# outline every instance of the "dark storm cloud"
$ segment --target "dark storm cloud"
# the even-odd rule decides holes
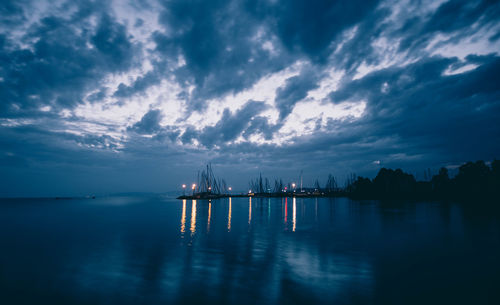
[[[241,109],[234,113],[232,113],[226,108],[223,113],[222,117],[216,125],[205,127],[198,136],[200,143],[209,148],[218,144],[223,144],[226,142],[234,140],[250,125],[252,118],[266,109],[267,105],[262,102],[252,101],[248,101]]]
[[[174,143],[178,140],[181,133],[181,132],[177,127],[173,126],[168,126],[161,128],[161,130],[152,138],[160,142],[165,143],[167,139],[170,143]]]
[[[193,109],[204,108],[204,100],[229,93],[236,93],[251,86],[264,75],[281,69],[295,60],[304,58],[325,64],[328,54],[336,45],[329,46],[345,30],[359,22],[377,7],[378,1],[282,1],[164,1],[165,10],[160,19],[170,34],[155,33],[153,37],[157,45],[157,50],[165,56],[174,57],[181,55],[186,59],[186,65],[176,71],[180,82],[194,82],[196,86],[191,102]],[[272,42],[274,50],[266,50],[263,45],[267,41]]]
[[[0,75],[3,80],[0,84],[0,97],[2,101],[0,112],[6,115],[17,115],[17,109],[28,110],[45,105],[51,105],[57,107],[72,107],[82,102],[85,94],[98,86],[100,80],[109,73],[129,70],[131,66],[136,52],[124,27],[108,14],[100,10],[100,6],[92,6],[84,1],[74,14],[69,16],[50,16],[44,17],[30,26],[27,32],[20,37],[8,37],[5,33],[0,40],[0,60],[1,64]],[[97,17],[98,22],[96,29],[91,26],[88,17],[92,15],[89,10],[93,11],[93,16]],[[28,43],[34,41],[31,47],[24,47],[18,44],[19,41]],[[18,107],[12,108],[13,104]]]
[[[477,22],[481,25],[497,21],[500,10],[500,6],[497,1],[485,0],[475,2],[471,1],[460,0],[458,1],[449,1],[442,4],[432,16],[430,20],[426,24],[424,28],[425,32],[437,31],[446,32],[450,32],[460,30]]]
[[[268,118],[260,116],[254,116],[249,125],[246,129],[243,134],[244,137],[247,138],[255,134],[260,134],[267,140],[271,140],[274,134],[278,131],[282,124],[270,124]]]
[[[374,10],[379,1],[373,0],[351,1],[317,1],[285,0],[274,3],[270,1],[259,1],[262,3],[267,2],[264,8],[260,8],[260,12],[265,15],[268,10],[272,12],[271,18],[276,24],[276,31],[286,47],[291,51],[298,50],[305,53],[312,58],[321,62],[329,55],[325,51],[329,48],[332,41],[344,30],[362,20]]]
[[[329,55],[336,47],[342,45],[341,49],[333,58],[336,67],[354,71],[362,63],[378,65],[382,55],[374,53],[372,42],[385,35],[401,40],[400,48],[416,52],[425,47],[437,32],[449,33],[465,29],[477,20],[483,25],[492,24],[498,4],[488,2],[472,3],[462,2],[455,4],[450,1],[440,6],[438,10],[429,16],[410,18],[405,15],[399,17],[404,24],[399,26],[385,22],[390,13],[390,8],[378,7],[379,1],[294,1],[219,1],[168,1],[162,2],[164,8],[160,20],[168,34],[156,31],[152,37],[165,62],[155,64],[155,70],[138,79],[130,87],[122,84],[114,95],[118,97],[128,97],[159,83],[165,72],[164,68],[174,63],[181,54],[187,63],[176,70],[177,79],[182,84],[195,83],[195,89],[191,97],[186,96],[192,109],[196,110],[205,108],[205,100],[231,93],[236,93],[251,86],[264,75],[281,69],[295,60],[303,58],[324,64],[328,61]],[[357,25],[354,37],[346,43],[341,33]],[[265,41],[272,41],[276,55],[263,48]],[[437,22],[445,18],[455,18],[451,23]],[[283,111],[292,106],[283,105]],[[322,69],[320,64],[316,69]],[[157,71],[161,66],[163,70]]]
[[[205,99],[220,96],[225,94],[238,92],[249,87],[266,74],[277,71],[285,67],[289,62],[289,56],[284,52],[277,57],[263,47],[264,40],[272,40],[265,29],[252,15],[245,11],[241,1],[165,1],[165,9],[161,16],[160,20],[171,34],[167,36],[160,33],[155,33],[154,38],[159,52],[165,56],[176,57],[182,54],[187,64],[176,71],[177,77],[181,83],[189,82],[196,85],[191,102],[193,109],[203,108]],[[279,51],[281,45],[277,44],[275,48]]]
[[[496,1],[482,0],[484,1],[465,1],[460,0],[456,1],[448,1],[440,5],[438,9],[429,17],[425,16],[428,19],[414,18],[410,19],[401,27],[400,32],[403,39],[400,44],[401,50],[418,50],[426,46],[436,33],[441,33],[451,35],[450,40],[458,40],[477,31],[477,29],[497,24],[500,11],[500,3]]]
[[[91,37],[91,41],[95,47],[99,50],[103,60],[102,64],[107,64],[110,71],[120,71],[127,70],[130,66],[131,61],[134,54],[132,52],[132,45],[127,34],[125,27],[115,21],[107,14],[102,14],[95,34]]]
[[[0,24],[6,26],[14,24],[18,24],[26,20],[24,13],[23,6],[23,2],[27,3],[28,1],[0,1]]]
[[[378,54],[373,47],[373,43],[383,35],[387,30],[388,24],[383,21],[390,15],[390,10],[386,8],[382,8],[374,11],[360,22],[357,27],[353,38],[344,42],[342,37],[338,38],[336,42],[341,48],[332,57],[332,61],[335,62],[335,66],[341,69],[346,69],[348,74],[353,74],[360,65],[363,62],[369,65],[378,65],[383,58],[383,54]]]
[[[317,87],[316,83],[318,80],[318,75],[316,75],[314,70],[306,68],[298,75],[287,79],[285,85],[277,89],[275,101],[277,107],[280,113],[280,119],[282,120],[286,118],[290,114],[294,107],[297,102],[303,99],[307,96],[307,92]]]
[[[160,123],[163,116],[161,110],[156,109],[152,109],[147,112],[141,119],[141,120],[133,125],[129,130],[134,131],[140,134],[152,134],[160,130],[161,127],[159,123]]]
[[[193,126],[188,126],[184,132],[181,137],[181,140],[183,144],[188,144],[192,143],[194,139],[196,139],[199,133]]]
[[[468,57],[472,62],[484,61],[483,65],[471,71],[454,75],[444,75],[447,68],[457,62],[457,58],[428,58],[414,64],[399,68],[390,68],[372,73],[361,79],[350,83],[331,95],[333,102],[339,102],[350,99],[363,99],[367,101],[367,113],[364,121],[370,128],[370,134],[379,138],[390,136],[396,137],[402,142],[412,143],[416,147],[412,150],[404,149],[405,153],[421,152],[438,153],[449,158],[472,158],[477,154],[493,159],[500,150],[500,131],[493,126],[500,117],[500,81],[495,75],[500,66],[500,58],[496,56]]]
[[[380,166],[372,161],[380,161],[384,166],[401,167],[416,171],[426,166],[436,167],[479,158],[494,159],[500,150],[500,132],[496,123],[500,118],[500,83],[495,74],[500,67],[500,56],[467,56],[467,63],[482,64],[474,70],[456,75],[445,75],[444,71],[460,61],[455,58],[433,57],[404,67],[390,68],[371,73],[359,80],[350,82],[331,95],[332,100],[337,103],[348,100],[366,100],[367,106],[364,118],[348,121],[330,120],[327,128],[332,133],[321,133],[300,137],[282,147],[271,144],[258,145],[247,143],[222,145],[213,152],[218,154],[213,160],[221,165],[234,163],[257,164],[261,170],[275,172],[278,167],[283,173],[293,159],[294,169],[303,168],[325,176],[329,171],[336,173],[356,172],[360,174],[373,174]],[[245,133],[251,134],[262,124],[264,130],[271,127],[266,120],[256,117]]]
[[[167,64],[164,62],[158,62],[154,61],[153,64],[154,68],[152,70],[137,78],[134,81],[131,85],[126,85],[121,82],[117,89],[112,96],[119,98],[128,98],[136,94],[144,93],[147,89],[151,87],[160,83],[165,76],[167,72]]]

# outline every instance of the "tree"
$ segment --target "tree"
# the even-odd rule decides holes
[[[488,195],[486,194],[489,193],[488,186],[488,181],[490,177],[491,173],[490,168],[484,163],[485,162],[481,160],[474,162],[468,162],[464,164],[459,167],[459,171],[455,179],[455,184],[456,190],[455,194],[461,197],[472,198],[472,197]]]
[[[437,175],[433,176],[431,180],[431,184],[432,190],[434,194],[435,195],[440,198],[443,198],[450,195],[451,191],[451,182],[448,173],[448,169],[444,167],[442,167]]]

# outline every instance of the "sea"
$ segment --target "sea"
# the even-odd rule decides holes
[[[181,200],[159,195],[143,196],[113,196],[89,198],[0,199],[0,304],[309,304],[500,304],[500,213],[479,201],[466,203],[395,201],[358,201],[345,198],[227,198],[215,200]]]

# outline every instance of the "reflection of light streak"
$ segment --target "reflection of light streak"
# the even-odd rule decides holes
[[[249,218],[248,222],[249,226],[251,222],[252,206],[252,200],[250,196],[249,198]]]
[[[191,227],[190,230],[192,234],[194,234],[196,229],[196,200],[193,200],[192,203],[191,223]]]
[[[185,232],[185,228],[186,212],[186,201],[184,198],[183,200],[182,214],[181,219],[181,233],[183,233]]]
[[[207,231],[211,230],[210,229],[211,212],[211,202],[209,202],[208,217],[207,227]]]
[[[227,226],[229,232],[231,229],[231,212],[232,214],[231,209],[231,197],[229,197],[229,208],[228,221],[228,225]]]
[[[287,197],[285,197],[285,216],[284,220],[286,226],[287,223]]]
[[[268,220],[270,219],[271,209],[271,201],[269,197],[268,202]]]
[[[295,232],[296,226],[296,199],[294,196],[293,201],[293,218],[292,222],[293,226],[292,231]]]
[[[315,202],[315,219],[317,223],[318,220],[318,201],[316,197]]]

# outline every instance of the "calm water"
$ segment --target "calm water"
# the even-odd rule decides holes
[[[56,200],[40,199],[0,201],[0,304],[6,304],[319,304],[500,304],[500,218],[498,213],[464,209],[459,205],[431,203],[402,203],[358,202],[345,199],[258,199],[238,198],[211,201],[182,201],[164,198],[109,197],[93,199]]]

